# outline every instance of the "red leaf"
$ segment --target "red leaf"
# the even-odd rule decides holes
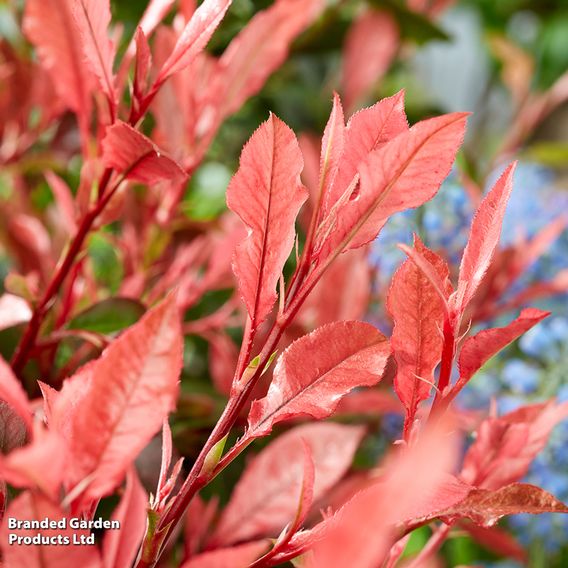
[[[113,168],[127,178],[149,185],[153,185],[162,180],[170,181],[174,183],[183,183],[187,179],[187,175],[177,162],[162,153],[158,147],[148,138],[127,124],[122,121],[118,121],[107,129],[105,138],[102,143],[103,149],[103,161],[106,167]]]
[[[74,0],[73,13],[81,38],[81,43],[74,48],[82,48],[86,60],[91,70],[96,76],[102,90],[107,97],[113,113],[117,103],[117,96],[113,72],[113,64],[116,53],[115,47],[108,36],[108,29],[111,21],[110,4],[109,0]]]
[[[239,289],[254,327],[261,323],[271,310],[276,298],[276,285],[294,242],[294,221],[302,204],[307,199],[307,191],[300,182],[300,173],[304,164],[295,134],[279,119],[272,114],[269,119],[258,128],[242,151],[239,169],[233,178],[227,190],[227,204],[242,220],[249,230],[248,236],[236,249],[233,268],[239,283]]]
[[[436,269],[428,259],[423,255],[421,251],[415,248],[411,248],[404,244],[397,244],[398,248],[402,250],[423,274],[428,280],[438,295],[443,304],[445,311],[449,312],[448,299],[449,301],[449,294],[454,290],[450,280],[443,281]]]
[[[372,325],[361,322],[336,322],[322,327],[292,343],[279,358],[274,371],[274,376],[265,398],[253,402],[249,415],[247,436],[254,437],[267,435],[276,423],[293,418],[307,415],[317,419],[322,419],[332,414],[342,397],[354,388],[374,385],[380,380],[391,352],[387,339]]]
[[[218,498],[214,497],[206,503],[197,494],[192,500],[185,514],[185,522],[183,543],[185,552],[185,557],[189,558],[197,554],[200,549],[205,536],[208,533],[213,520],[216,516],[218,503]]]
[[[96,362],[90,364],[86,372],[90,373],[91,379],[85,385],[85,392],[72,411],[70,422],[63,432],[68,436],[74,461],[74,467],[70,477],[77,484],[89,476],[90,482],[85,491],[86,498],[98,498],[113,490],[140,451],[160,428],[167,415],[175,406],[178,390],[178,383],[182,362],[182,338],[178,313],[173,296],[143,316],[139,321],[110,345]]]
[[[488,418],[479,426],[475,441],[466,454],[461,475],[462,479],[473,485],[489,489],[497,489],[507,484],[521,479],[527,472],[532,461],[545,446],[554,426],[568,417],[568,403],[557,405],[549,403],[523,407],[500,418]]]
[[[18,380],[13,373],[11,368],[0,355],[0,399],[9,404],[18,414],[24,421],[29,431],[31,431],[32,424],[31,415],[31,408],[27,396]]]
[[[90,92],[92,85],[92,79],[84,65],[81,50],[81,37],[72,12],[72,0],[28,0],[25,4],[25,11],[23,21],[23,30],[27,37],[37,49],[41,63],[49,72],[58,95],[79,117],[84,124],[88,122],[91,106]]]
[[[152,32],[162,21],[171,9],[176,0],[150,0],[138,25],[145,35],[149,37]]]
[[[521,483],[514,483],[496,490],[473,489],[463,501],[437,514],[436,516],[452,520],[465,517],[482,526],[492,526],[503,516],[523,513],[538,514],[547,512],[568,513],[568,507],[549,493],[540,488],[533,485]]]
[[[238,110],[246,100],[258,92],[264,84],[271,73],[281,65],[287,56],[291,43],[315,18],[324,6],[323,0],[280,0],[265,10],[258,12],[235,38],[231,42],[221,57],[210,87],[210,95],[216,100],[220,120]]]
[[[341,255],[329,266],[304,303],[295,320],[301,323],[307,331],[328,323],[339,321],[363,319],[367,313],[371,296],[372,277],[371,270],[368,260],[368,251],[362,248],[347,254]]]
[[[230,500],[222,515],[212,539],[217,546],[224,545],[256,537],[277,533],[294,518],[299,500],[304,476],[304,452],[302,440],[306,442],[311,449],[315,467],[314,501],[316,501],[342,477],[351,464],[356,449],[364,433],[363,428],[329,423],[316,423],[298,427],[280,436],[250,462],[234,490]]]
[[[238,349],[233,340],[226,333],[215,333],[209,339],[209,369],[214,386],[220,393],[229,396],[234,374],[238,359]]]
[[[339,169],[332,188],[326,194],[323,205],[322,218],[328,216],[331,210],[341,199],[358,174],[359,168],[367,158],[370,152],[378,149],[401,133],[409,130],[404,110],[403,91],[384,99],[372,106],[359,111],[351,117],[346,128],[344,150]]]
[[[309,568],[324,566],[359,568],[374,568],[381,565],[383,560],[395,538],[394,525],[414,516],[413,512],[425,510],[425,503],[448,478],[447,473],[451,468],[455,459],[457,447],[446,433],[446,426],[441,425],[436,429],[426,433],[416,445],[407,448],[385,466],[385,481],[377,483],[360,492],[335,514],[333,522],[327,521],[323,539],[315,545]]]
[[[148,497],[138,478],[134,468],[127,475],[124,493],[120,502],[112,514],[111,520],[120,522],[120,530],[109,530],[105,532],[102,549],[103,555],[103,568],[120,568],[133,565],[141,542],[144,537],[147,521],[147,515]]]
[[[322,138],[320,160],[319,183],[319,190],[318,199],[322,200],[328,194],[332,187],[336,178],[341,165],[344,152],[346,132],[345,122],[343,110],[339,97],[335,92],[334,97],[332,110]]]
[[[4,565],[11,568],[60,568],[64,566],[75,566],[83,568],[101,568],[102,566],[97,546],[73,544],[73,537],[89,536],[90,531],[70,528],[67,520],[67,528],[47,529],[8,529],[8,519],[15,519],[21,521],[40,520],[47,519],[56,522],[66,518],[65,514],[49,500],[37,493],[28,491],[18,496],[10,505],[0,531]],[[27,545],[14,542],[10,544],[10,535],[14,537],[32,537],[39,535],[50,540],[50,544],[41,544]],[[66,538],[70,544],[64,544]]]
[[[60,435],[54,431],[47,431],[38,423],[35,428],[32,442],[20,448],[15,449],[6,456],[0,456],[0,477],[14,487],[23,488],[37,488],[52,499],[56,500],[68,465],[67,461],[68,455],[66,445]]]
[[[498,527],[482,527],[469,522],[461,522],[459,527],[467,531],[472,538],[484,547],[496,553],[501,556],[511,557],[522,563],[526,563],[527,555],[523,547],[517,542],[513,536]]]
[[[67,183],[61,178],[51,171],[46,171],[44,175],[51,189],[65,228],[70,236],[74,234],[77,228],[76,223],[76,210],[73,195]]]
[[[459,362],[460,377],[453,392],[454,396],[488,360],[521,335],[548,316],[550,312],[546,312],[533,308],[527,308],[522,311],[519,317],[503,328],[493,328],[481,331],[474,336],[467,339],[464,343],[460,353]]]
[[[347,108],[352,109],[374,84],[381,79],[388,69],[399,47],[399,31],[396,22],[388,12],[370,9],[363,12],[358,16],[350,27],[345,41],[342,76],[343,89]]]
[[[265,541],[256,541],[229,548],[225,548],[204,553],[197,556],[183,564],[181,568],[246,568],[256,560],[266,549],[269,544]]]
[[[341,251],[359,247],[374,239],[388,218],[398,211],[419,206],[434,195],[449,172],[463,137],[466,117],[466,113],[454,113],[420,122],[380,148],[371,152],[359,169],[360,183],[354,191],[331,218],[331,231],[325,231],[322,237],[322,254],[325,258],[334,251]]]
[[[282,551],[286,550],[290,542],[297,533],[303,524],[308,514],[313,503],[313,493],[315,478],[315,468],[310,447],[304,440],[304,473],[298,506],[295,518],[293,522],[288,524],[279,536],[271,550],[257,561],[253,566],[266,566],[270,561],[270,565],[274,564],[272,560]],[[281,563],[277,561],[277,564]]]
[[[441,358],[443,339],[441,331],[443,325],[445,312],[443,302],[430,281],[411,259],[407,259],[394,275],[387,299],[387,308],[394,322],[392,337],[392,345],[397,366],[394,384],[395,391],[406,409],[408,423],[412,423],[419,403],[429,397],[434,380],[434,371]],[[415,238],[415,248],[433,267],[441,282],[448,282],[449,270],[444,260],[424,246],[419,239]]]
[[[205,0],[196,10],[180,35],[172,52],[161,68],[155,83],[159,85],[172,75],[190,65],[195,58],[205,47],[224,16],[232,0]]]
[[[136,54],[135,61],[135,67],[133,83],[133,92],[135,97],[139,100],[142,98],[146,90],[146,84],[152,59],[147,37],[141,27],[138,27],[135,33]]]
[[[459,278],[455,302],[457,311],[461,313],[470,302],[483,279],[490,265],[500,238],[501,228],[506,207],[512,188],[513,175],[515,168],[514,162],[504,172],[480,205],[473,219],[469,240],[464,252],[460,267]]]
[[[404,411],[398,399],[391,394],[390,390],[376,389],[359,389],[342,398],[335,412],[336,416],[345,414],[364,415],[379,415],[389,413],[399,414]]]

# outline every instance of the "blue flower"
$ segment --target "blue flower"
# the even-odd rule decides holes
[[[539,383],[540,371],[537,366],[531,364],[519,359],[513,359],[506,362],[503,368],[502,377],[504,384],[508,386],[514,393],[521,394],[528,394],[536,391]]]

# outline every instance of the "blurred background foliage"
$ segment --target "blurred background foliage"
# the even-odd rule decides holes
[[[182,211],[189,221],[199,224],[215,220],[225,209],[225,190],[237,164],[242,145],[272,110],[298,133],[321,133],[329,114],[333,90],[341,90],[341,57],[347,31],[354,18],[367,6],[386,10],[395,18],[403,39],[397,56],[386,75],[368,92],[360,107],[404,88],[410,122],[443,112],[466,111],[473,112],[459,166],[477,187],[484,188],[511,154],[506,143],[525,101],[550,89],[568,70],[568,2],[564,0],[459,0],[433,20],[406,7],[402,0],[328,0],[328,8],[318,22],[296,40],[288,60],[269,80],[263,89],[222,126],[204,161],[187,186]],[[568,297],[560,296],[539,306],[552,309],[555,315],[486,367],[461,397],[461,404],[472,409],[486,408],[495,399],[501,412],[557,394],[561,400],[568,400]],[[531,237],[562,211],[568,212],[568,104],[563,103],[513,146],[521,162],[503,236],[504,243],[511,243],[522,232]],[[369,259],[377,269],[377,290],[384,288],[402,257],[395,243],[409,242],[413,231],[418,231],[428,246],[446,249],[450,258],[459,263],[474,208],[459,174],[454,171],[436,198],[422,209],[395,216],[384,229]],[[190,454],[211,426],[209,403],[216,396],[208,378],[207,341],[191,336],[186,338],[186,382],[192,385],[193,398],[182,399],[174,429],[182,452]],[[514,532],[530,549],[530,566],[568,567],[568,520],[544,515],[537,517],[520,516],[508,521]],[[568,501],[568,424],[556,431],[548,448],[536,462],[527,478]],[[91,238],[89,250],[98,279],[112,292],[121,282],[121,266],[112,247],[113,225]],[[273,3],[269,0],[235,0],[208,49],[219,54],[255,13]],[[510,562],[499,561],[464,535],[449,539],[442,552],[449,566],[472,565],[515,566]],[[549,278],[568,265],[568,236],[565,232],[530,272],[525,282]],[[147,2],[126,0],[112,0],[113,18],[124,25],[123,38],[130,38]],[[0,34],[19,49],[25,49],[12,10],[0,2]],[[226,498],[243,464],[238,462],[206,490]],[[188,317],[213,312],[226,298],[223,292],[207,295]],[[44,168],[51,156],[35,151],[22,166],[32,175]],[[40,210],[48,205],[52,196],[45,182],[38,182],[33,201]],[[399,425],[395,416],[376,424],[383,436],[397,438]],[[415,532],[406,554],[418,550],[428,539],[428,528]],[[66,175],[71,186],[76,188],[81,163],[70,162]],[[379,442],[364,448],[363,463],[386,447]],[[385,326],[380,302],[368,318]],[[0,200],[9,197],[10,191],[0,172]],[[8,260],[0,254],[0,282],[9,270]],[[201,391],[213,398],[198,399]]]

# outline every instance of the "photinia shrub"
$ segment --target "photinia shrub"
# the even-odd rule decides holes
[[[227,0],[181,1],[172,19],[173,1],[151,0],[131,39],[118,49],[123,28],[112,24],[108,0],[26,0],[21,29],[35,56],[4,47],[5,72],[17,77],[2,96],[1,158],[11,187],[0,205],[3,245],[12,259],[0,301],[0,381],[2,561],[6,567],[86,566],[112,568],[163,566],[245,568],[293,564],[308,567],[370,567],[397,565],[414,530],[429,525],[433,535],[408,566],[423,566],[454,530],[464,531],[501,555],[524,558],[523,548],[496,523],[504,516],[519,513],[568,512],[568,507],[545,489],[521,481],[557,423],[568,417],[568,404],[549,400],[501,416],[461,411],[454,399],[489,359],[549,315],[526,306],[507,323],[481,329],[472,326],[518,308],[528,299],[565,289],[562,280],[505,300],[509,287],[565,225],[564,219],[530,242],[529,259],[498,248],[516,164],[509,165],[478,205],[458,270],[416,236],[388,289],[380,292],[393,325],[389,338],[363,319],[370,302],[367,249],[393,214],[419,207],[434,196],[452,168],[466,131],[467,113],[444,114],[408,125],[402,91],[352,113],[388,68],[403,40],[393,13],[369,7],[359,13],[346,35],[341,81],[348,116],[337,93],[321,140],[296,133],[273,113],[249,137],[226,192],[227,211],[211,222],[193,226],[181,210],[187,182],[200,166],[223,123],[259,90],[286,58],[297,36],[328,13],[323,0],[279,0],[259,11],[219,54],[205,49],[232,2]],[[403,416],[402,437],[372,463],[352,467],[359,448],[372,438],[372,418],[387,411]],[[190,337],[207,344],[212,385],[208,395],[187,384],[193,362]],[[399,8],[435,31],[431,18],[449,2],[409,2]],[[239,462],[242,470],[226,503],[215,497],[216,484]],[[36,207],[33,195],[38,182],[49,188],[50,207]],[[212,311],[201,310],[204,297],[220,298]],[[475,438],[464,453],[459,450],[471,431]],[[37,158],[43,147],[50,148],[49,159]],[[27,171],[26,158],[38,161]]]

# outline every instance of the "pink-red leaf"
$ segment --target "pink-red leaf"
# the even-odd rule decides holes
[[[503,328],[493,328],[481,331],[474,336],[469,338],[465,341],[461,350],[459,360],[460,378],[456,388],[458,390],[492,357],[513,341],[544,319],[550,313],[534,308],[527,308],[520,313],[519,317]]]
[[[333,185],[342,162],[344,151],[346,132],[345,122],[343,110],[339,96],[334,93],[333,107],[323,135],[321,147],[319,179],[319,194],[318,199],[323,200],[331,189]]]
[[[368,260],[368,251],[362,248],[347,254],[339,256],[327,269],[304,303],[295,320],[309,330],[328,323],[339,321],[363,319],[367,313],[371,299],[372,283],[372,268]]]
[[[350,118],[345,133],[344,151],[333,186],[326,194],[323,204],[322,218],[326,217],[342,198],[345,192],[357,176],[359,168],[371,152],[378,149],[401,133],[409,130],[404,108],[404,95],[402,91],[390,97],[383,99],[372,106],[359,111]]]
[[[0,477],[14,487],[38,489],[51,498],[56,500],[67,468],[67,449],[63,439],[57,432],[45,430],[39,423],[34,429],[33,440],[25,446],[15,449],[6,456],[0,456]]]
[[[205,0],[197,9],[181,33],[172,52],[163,65],[156,80],[156,84],[160,85],[169,77],[190,65],[195,58],[206,46],[215,30],[223,18],[232,0]]]
[[[505,530],[495,526],[491,527],[483,527],[470,522],[466,521],[459,523],[459,527],[468,532],[471,537],[485,548],[494,552],[501,556],[512,557],[525,565],[527,555],[525,550],[520,543],[518,543],[514,536],[505,531]]]
[[[524,513],[537,514],[549,512],[560,513],[568,513],[568,507],[552,495],[540,488],[533,485],[522,483],[514,483],[495,490],[473,489],[463,501],[439,513],[435,516],[447,519],[468,518],[482,526],[493,526],[502,516]]]
[[[256,541],[229,548],[225,548],[203,553],[195,557],[183,564],[181,568],[246,568],[256,560],[266,549],[268,545],[267,541]]]
[[[135,66],[133,85],[133,94],[139,101],[143,96],[146,89],[146,83],[152,60],[151,53],[147,38],[141,27],[138,27],[135,33],[135,43],[136,47]]]
[[[85,386],[85,395],[77,401],[70,423],[64,430],[69,438],[74,464],[71,480],[78,484],[88,475],[91,481],[85,491],[87,497],[97,498],[106,494],[116,487],[139,452],[160,428],[168,414],[175,406],[178,390],[178,381],[182,363],[182,338],[178,312],[173,297],[169,297],[166,301],[146,314],[142,319],[111,344],[97,361],[88,366],[90,379]]]
[[[461,476],[466,482],[482,488],[497,489],[509,483],[520,480],[528,471],[530,465],[539,452],[544,448],[553,429],[558,423],[568,418],[568,403],[559,404],[549,403],[523,407],[513,412],[498,418],[488,418],[479,426],[475,441],[469,449],[465,457]]]
[[[412,248],[404,244],[398,244],[398,248],[402,250],[423,274],[428,280],[438,295],[443,304],[445,311],[449,312],[449,304],[448,306],[449,295],[453,289],[451,282],[443,281],[440,277],[439,273],[429,260],[423,255],[421,251],[416,248]]]
[[[336,322],[322,327],[294,342],[279,358],[274,371],[274,376],[265,398],[253,402],[249,415],[247,435],[253,437],[267,435],[272,429],[273,425],[281,421],[304,415],[322,419],[332,414],[342,397],[354,388],[376,384],[381,378],[391,352],[389,342],[374,326],[361,322]]]
[[[4,566],[12,568],[60,568],[64,566],[75,566],[83,568],[103,568],[97,546],[73,544],[73,537],[89,536],[90,531],[70,528],[68,520],[63,512],[49,500],[38,493],[28,491],[18,496],[10,505],[4,519],[0,533],[0,545],[2,549]],[[8,529],[8,522],[10,518],[21,521],[42,520],[46,518],[54,522],[66,519],[67,528],[43,529],[31,531],[27,529]],[[50,543],[42,545],[9,544],[9,534],[18,537],[29,537],[38,534],[45,538],[50,539]],[[68,544],[64,544],[64,539],[68,539]]]
[[[441,330],[443,326],[445,312],[443,302],[430,281],[411,259],[407,259],[394,275],[387,302],[387,308],[394,322],[394,327],[391,340],[397,367],[394,383],[395,391],[406,409],[408,421],[412,421],[419,403],[429,397],[434,380],[434,371],[441,358],[443,341]],[[415,247],[433,267],[440,281],[448,282],[449,270],[444,260],[428,249],[416,237]]]
[[[415,511],[424,511],[425,504],[448,478],[448,472],[453,465],[456,455],[457,446],[447,434],[447,425],[442,424],[432,431],[424,433],[419,444],[407,448],[385,467],[385,480],[375,484],[357,494],[333,516],[333,521],[325,521],[324,538],[314,545],[313,555],[307,565],[311,568],[348,566],[352,568],[374,568],[381,565],[383,560],[395,538],[394,525],[414,516]]]
[[[160,181],[170,181],[174,183],[182,183],[187,179],[187,175],[176,161],[164,154],[160,150],[151,140],[127,124],[122,121],[118,121],[107,129],[106,135],[102,143],[103,149],[103,160],[106,167],[112,168],[124,175],[127,179],[131,179],[145,184],[152,185]]]
[[[460,267],[459,278],[456,294],[456,309],[461,314],[473,297],[488,270],[500,238],[501,228],[506,207],[512,188],[513,176],[515,168],[514,162],[507,168],[481,203],[473,219],[469,240],[463,255]]]
[[[85,67],[81,50],[81,36],[74,19],[71,0],[28,0],[25,4],[25,11],[23,21],[23,28],[26,35],[36,48],[42,65],[47,69],[51,76],[58,95],[81,119],[85,124],[88,119],[91,107],[90,92],[93,83],[92,78]]]
[[[144,536],[147,522],[147,515],[148,497],[137,476],[134,468],[127,474],[125,489],[121,500],[112,515],[111,520],[120,522],[120,530],[110,530],[105,533],[102,549],[104,568],[120,568],[133,565],[141,542]]]
[[[417,207],[434,196],[440,185],[448,174],[464,135],[466,113],[454,113],[423,121],[413,126],[408,132],[400,134],[393,140],[376,150],[372,151],[359,169],[360,183],[353,187],[354,193],[342,205],[331,220],[331,228],[322,238],[322,254],[325,258],[328,254],[362,246],[375,238],[386,221],[394,213],[410,208]]]
[[[363,12],[356,18],[349,30],[345,41],[342,77],[343,88],[347,108],[352,109],[374,84],[381,79],[388,69],[397,51],[399,44],[399,31],[396,22],[388,12],[369,9]]]
[[[102,90],[109,100],[113,113],[117,103],[117,95],[114,81],[113,64],[116,53],[115,47],[107,35],[111,20],[110,5],[109,0],[74,0],[73,13],[81,38],[81,43],[74,48],[81,48],[91,70],[96,76]]]
[[[229,503],[223,512],[212,540],[218,545],[225,545],[259,536],[273,535],[294,519],[300,497],[304,474],[304,452],[302,440],[310,447],[315,465],[315,483],[313,495],[315,502],[342,477],[351,464],[356,449],[364,433],[363,428],[329,423],[316,423],[298,427],[279,437],[250,462],[234,490]]]
[[[287,258],[292,248],[295,234],[294,221],[302,204],[307,199],[307,191],[300,182],[300,174],[304,163],[295,134],[279,119],[272,114],[269,119],[258,128],[242,151],[239,169],[233,178],[227,190],[227,204],[242,220],[248,229],[248,236],[236,249],[233,268],[238,280],[240,292],[254,327],[262,322],[271,310],[276,298],[276,286]]]
[[[279,0],[267,9],[257,13],[236,37],[231,42],[219,60],[211,85],[210,90],[218,105],[219,119],[231,114],[240,108],[245,101],[260,90],[271,73],[280,66],[285,59],[292,41],[308,26],[321,11],[324,5],[323,0]]]
[[[64,225],[69,235],[73,235],[76,230],[76,210],[73,195],[67,183],[61,178],[51,171],[46,171],[45,177],[51,189]]]

